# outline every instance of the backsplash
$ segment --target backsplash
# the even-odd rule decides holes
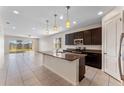
[[[103,49],[102,48],[102,46],[100,45],[65,45],[64,49],[70,48],[74,48],[81,47],[82,50],[84,47],[86,47],[86,49],[99,50]]]

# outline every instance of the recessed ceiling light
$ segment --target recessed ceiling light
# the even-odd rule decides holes
[[[14,26],[11,28],[14,30],[17,28]]]
[[[19,14],[19,11],[15,10],[12,12],[15,14]]]
[[[64,19],[63,18],[63,16],[60,16],[60,20]]]
[[[104,13],[101,11],[96,14],[98,15],[102,15]]]
[[[75,21],[73,21],[73,24],[77,24],[77,22]]]
[[[34,28],[33,26],[32,30],[36,30],[35,26]]]

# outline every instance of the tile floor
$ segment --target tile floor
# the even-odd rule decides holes
[[[42,65],[42,54],[34,53],[26,52],[28,53],[22,53],[12,54],[6,55],[5,59],[5,63],[2,69],[0,69],[0,85],[3,86],[71,86],[71,84],[62,78],[50,71],[44,67]],[[87,66],[86,67],[86,71],[85,78],[81,81],[79,85],[82,86],[120,86],[121,84],[116,80],[111,77],[100,70],[98,69]]]

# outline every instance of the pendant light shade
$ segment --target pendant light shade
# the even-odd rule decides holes
[[[67,15],[66,24],[66,28],[70,28],[71,23],[70,25],[69,15],[69,12],[70,6],[66,6],[67,11]]]
[[[54,15],[55,19],[53,29],[55,31],[59,30],[58,29],[57,27],[56,20],[57,14]]]
[[[66,28],[70,28],[70,20],[66,20]]]

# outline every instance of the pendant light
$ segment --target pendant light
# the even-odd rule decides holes
[[[48,27],[49,23],[48,25],[49,21],[47,19],[46,22],[46,33],[49,34],[49,29]]]
[[[66,6],[67,11],[67,15],[66,24],[66,28],[70,28],[70,23],[69,16],[69,12],[70,6]]]
[[[56,21],[57,14],[54,15],[55,18],[54,23],[53,30],[56,31],[58,30],[57,26]]]

